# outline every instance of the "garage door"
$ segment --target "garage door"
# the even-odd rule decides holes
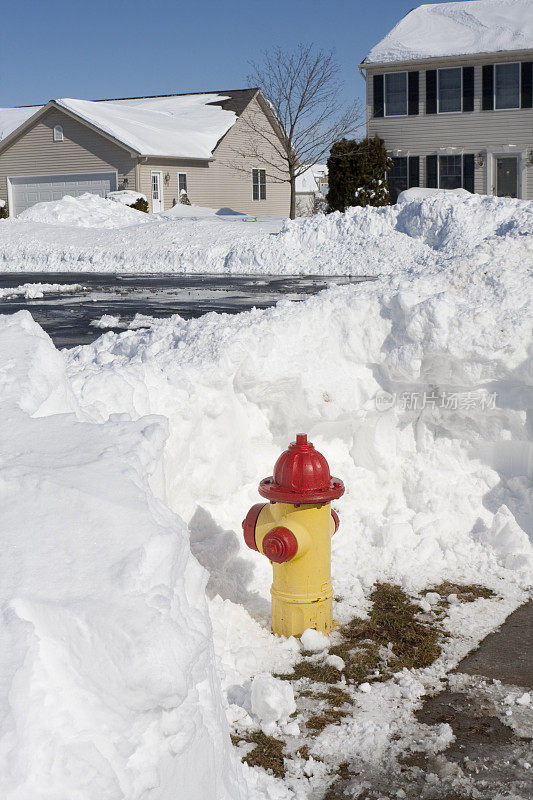
[[[10,178],[12,197],[13,213],[17,215],[37,202],[60,200],[64,195],[78,196],[86,192],[92,193],[104,197],[110,191],[116,190],[116,173],[108,173],[75,174],[63,175],[29,176]]]

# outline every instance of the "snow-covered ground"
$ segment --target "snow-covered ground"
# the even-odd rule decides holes
[[[530,235],[533,229],[532,203],[478,195],[409,190],[397,205],[380,208],[351,208],[347,212],[293,220],[237,215],[229,209],[216,210],[178,205],[166,213],[152,216],[92,195],[39,204],[22,213],[18,218],[0,221],[0,269],[5,271],[172,272],[184,273],[362,275],[391,274],[403,268],[418,270],[446,269],[461,262],[467,269],[475,269],[490,261],[501,259],[508,266],[533,256]]]
[[[450,741],[449,725],[419,726],[412,713],[458,660],[525,598],[533,579],[531,472],[533,457],[526,414],[531,405],[531,204],[490,198],[413,194],[396,207],[286,223],[280,235],[248,234],[248,252],[260,253],[265,270],[288,250],[316,270],[321,250],[345,266],[350,253],[385,273],[374,282],[331,288],[307,300],[239,314],[156,321],[148,330],[105,333],[91,345],[59,352],[26,311],[2,319],[0,330],[0,401],[3,413],[0,503],[6,555],[2,584],[7,611],[0,630],[6,653],[0,689],[4,712],[0,740],[2,796],[9,800],[36,798],[39,781],[45,780],[51,797],[173,799],[178,785],[182,800],[309,800],[321,797],[341,760],[376,766],[394,759],[413,737],[435,753]],[[240,523],[279,454],[300,430],[306,432],[347,486],[346,494],[336,505],[342,524],[332,543],[336,617],[340,622],[365,614],[375,580],[395,582],[414,594],[444,579],[492,587],[498,598],[451,604],[445,624],[451,635],[437,661],[425,670],[403,671],[388,681],[354,687],[354,713],[313,739],[309,757],[292,757],[285,781],[234,760],[224,717],[239,729],[276,731],[293,754],[303,740],[299,717],[289,719],[292,693],[267,675],[287,671],[300,656],[300,644],[268,633],[270,565],[243,545]],[[119,233],[188,229],[200,249],[199,225],[232,229],[254,223],[212,217],[205,221],[155,220]],[[0,235],[31,223],[15,220]]]

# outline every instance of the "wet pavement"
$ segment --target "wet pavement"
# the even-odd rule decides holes
[[[256,307],[265,308],[273,305],[283,298],[300,301],[332,284],[358,283],[369,278],[298,276],[293,277],[279,276],[167,275],[124,275],[70,272],[66,273],[0,273],[0,289],[11,288],[30,283],[79,284],[84,288],[74,293],[46,293],[43,298],[30,300],[23,297],[0,298],[0,314],[10,314],[26,308],[51,337],[57,347],[70,347],[91,342],[105,331],[90,325],[105,314],[121,318],[122,328],[138,314],[162,318],[177,314],[185,318],[197,317],[209,312],[236,313]]]

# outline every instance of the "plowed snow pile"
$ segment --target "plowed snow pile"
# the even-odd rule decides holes
[[[321,797],[337,765],[348,758],[365,765],[384,763],[412,733],[437,751],[450,739],[448,725],[416,728],[412,710],[456,662],[524,598],[533,578],[531,471],[533,456],[526,410],[531,407],[531,302],[528,279],[530,205],[521,202],[416,196],[394,208],[287,224],[281,238],[313,242],[304,252],[387,252],[392,275],[370,282],[330,289],[302,303],[280,302],[275,308],[186,320],[176,317],[156,322],[149,330],[105,334],[91,345],[58,353],[25,311],[5,319],[3,399],[10,423],[2,428],[8,456],[0,474],[2,527],[9,554],[4,585],[8,612],[1,631],[8,658],[0,686],[4,705],[3,773],[9,775],[3,797],[34,799],[39,776],[56,789],[56,796],[149,798],[197,800],[239,797],[238,778],[229,754],[202,592],[202,572],[189,554],[185,521],[193,554],[208,572],[207,592],[216,660],[228,720],[256,730],[264,726],[298,746],[298,725],[287,719],[293,697],[268,674],[287,671],[298,656],[298,642],[274,638],[268,631],[270,564],[242,542],[241,521],[249,506],[259,500],[256,487],[297,432],[306,432],[346,484],[346,494],[336,505],[342,524],[333,541],[333,577],[338,621],[366,613],[368,595],[375,580],[392,581],[415,593],[444,579],[489,586],[501,597],[451,609],[443,655],[429,669],[399,672],[392,680],[361,689],[356,712],[313,739],[312,754],[321,761],[295,759],[284,782],[258,768],[243,767],[249,800]],[[270,262],[283,255],[279,237],[272,236]]]
[[[533,231],[533,208],[530,202],[430,190],[409,190],[398,205],[381,208],[352,208],[343,213],[298,219],[294,221],[229,214],[226,208],[206,216],[206,209],[187,208],[187,217],[178,207],[161,215],[148,215],[92,195],[39,204],[14,219],[0,220],[0,265],[3,270],[18,271],[165,272],[256,274],[335,274],[368,275],[389,274],[403,268],[412,270],[445,269],[460,262],[472,269],[494,260],[510,266],[533,257],[530,235]]]

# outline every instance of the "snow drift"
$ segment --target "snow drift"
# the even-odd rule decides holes
[[[232,755],[214,663],[211,629],[204,597],[205,572],[190,555],[186,525],[153,496],[146,481],[158,466],[167,433],[165,420],[151,416],[135,422],[116,415],[101,426],[84,422],[66,376],[64,359],[26,311],[0,319],[0,406],[2,410],[0,489],[0,523],[3,557],[1,576],[3,615],[0,630],[3,656],[0,674],[0,794],[4,800],[45,798],[170,798],[176,795],[193,800],[210,797],[231,800],[244,796],[239,767]]]
[[[533,205],[529,202],[463,193],[407,191],[397,205],[380,208],[350,208],[343,214],[338,212],[290,221],[239,215],[217,214],[211,210],[179,207],[160,215],[148,215],[89,194],[82,198],[64,198],[56,203],[38,204],[15,219],[0,221],[0,266],[9,271],[172,272],[254,274],[335,274],[368,275],[391,274],[406,268],[411,270],[446,269],[460,260],[468,270],[497,259],[508,266],[526,260],[532,264]]]

